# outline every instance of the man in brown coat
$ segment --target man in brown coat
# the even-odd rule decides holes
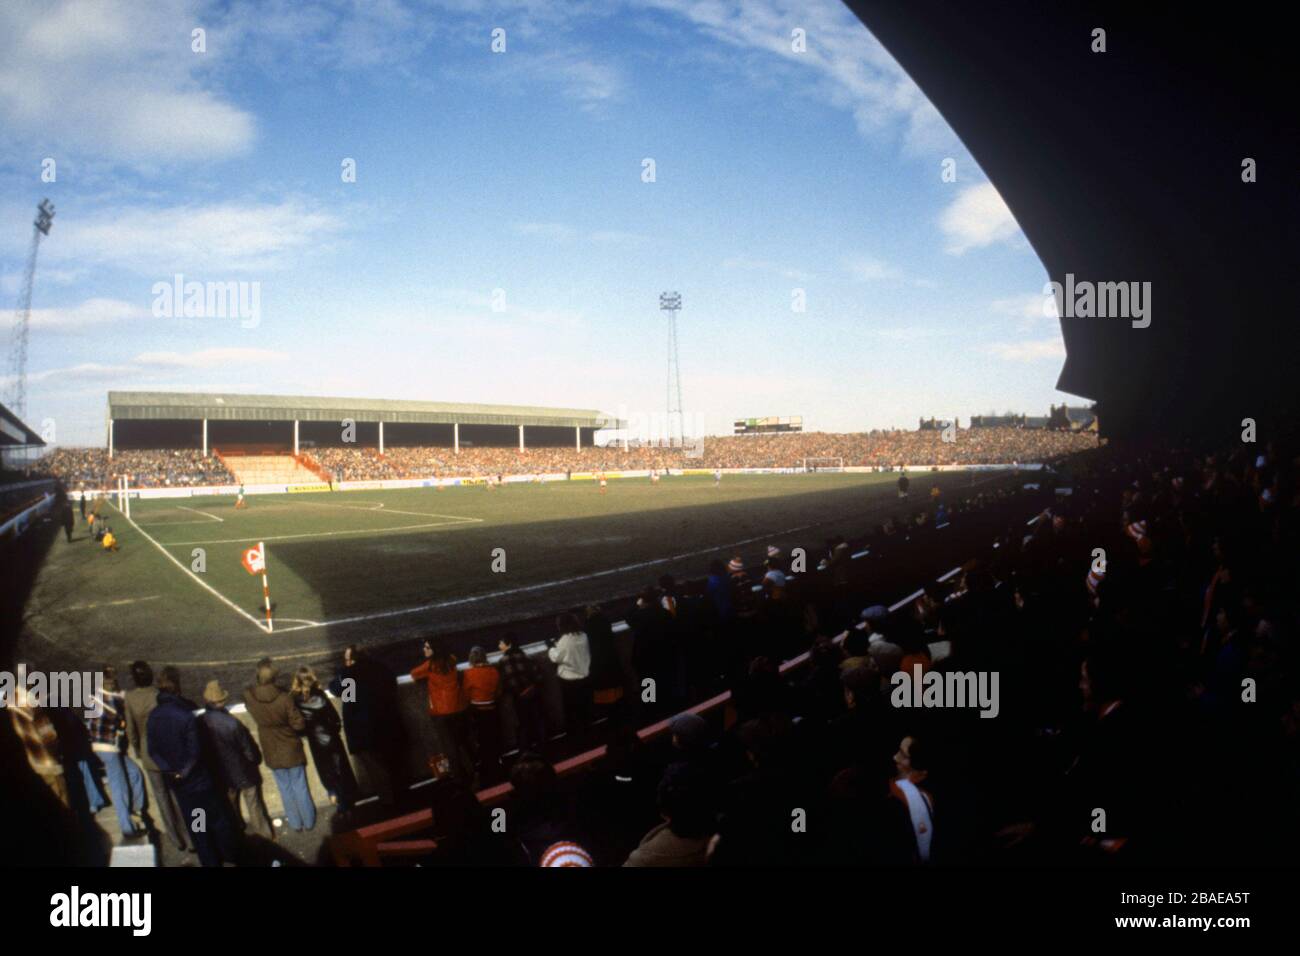
[[[178,803],[166,776],[158,767],[150,755],[146,730],[148,718],[157,705],[158,690],[153,684],[154,678],[152,670],[145,661],[134,661],[130,669],[135,687],[124,694],[128,742],[143,767],[167,838],[183,853],[191,847],[186,837],[188,832]]]
[[[292,697],[275,684],[277,673],[269,658],[264,658],[258,665],[255,686],[246,689],[243,698],[248,711],[257,725],[260,745],[265,763],[272,772],[282,799],[288,828],[296,831],[313,829],[316,821],[316,810],[308,788],[305,751],[299,734],[305,729],[305,722]]]

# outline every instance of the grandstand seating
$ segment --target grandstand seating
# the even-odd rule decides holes
[[[218,454],[226,467],[233,475],[237,483],[247,485],[267,485],[317,483],[322,480],[318,474],[292,454],[239,454],[223,452]]]

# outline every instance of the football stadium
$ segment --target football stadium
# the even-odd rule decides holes
[[[602,912],[624,933],[674,889],[624,870],[695,869],[701,927],[751,915],[743,890],[781,896],[772,916],[792,926],[861,885],[872,939],[893,927],[915,945],[938,923],[994,945],[1004,930],[1244,929],[1268,923],[1271,882],[1292,873],[1300,840],[1300,452],[1292,338],[1297,123],[1275,91],[1282,32],[1155,5],[752,0],[744,3],[309,3],[259,8],[198,0],[152,4],[18,1],[0,13],[0,177],[0,290],[16,304],[0,413],[0,787],[10,804],[0,858],[17,869],[16,928],[109,927],[181,938],[223,906],[237,931],[276,929],[290,911],[315,928],[322,893],[341,899],[328,938],[374,946],[373,918],[518,905],[506,938],[532,944],[527,909],[596,943]],[[600,869],[575,897],[541,868]],[[267,871],[275,906],[251,904]],[[431,890],[422,869],[455,871]]]

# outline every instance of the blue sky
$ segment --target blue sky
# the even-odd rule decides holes
[[[52,2],[25,0],[0,6],[0,287],[7,308],[16,302],[34,205],[45,195],[58,207],[53,231],[41,250],[30,335],[28,421],[53,423],[59,444],[101,444],[108,389],[201,389],[593,407],[635,419],[646,433],[663,427],[667,337],[658,293],[679,290],[682,384],[691,432],[722,433],[736,416],[803,415],[807,427],[825,431],[915,425],[918,417],[1012,410],[1045,415],[1064,353],[1056,320],[1042,314],[1044,271],[1001,199],[936,111],[874,38],[838,2],[433,2]],[[154,285],[180,273],[186,281],[258,283],[259,319],[156,316]],[[356,182],[343,182],[343,160],[356,160]],[[505,30],[505,52],[492,52],[493,30]],[[942,181],[942,163],[955,160],[956,182]],[[203,29],[205,50],[193,51],[193,30]],[[654,182],[643,181],[644,159],[654,160]],[[794,50],[793,31],[803,30],[807,49]],[[41,181],[51,158],[57,179]]]

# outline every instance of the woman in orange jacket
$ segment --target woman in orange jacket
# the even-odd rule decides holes
[[[470,754],[470,729],[467,697],[456,659],[438,640],[431,638],[424,641],[422,648],[425,660],[409,672],[413,680],[427,683],[428,706],[443,753],[449,755],[453,773],[469,783],[473,776],[473,766]]]

